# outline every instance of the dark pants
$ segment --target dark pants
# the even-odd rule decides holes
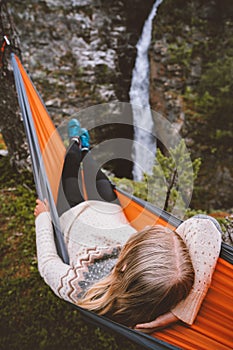
[[[111,202],[119,204],[117,197],[113,189],[113,186],[105,174],[101,170],[93,158],[90,151],[81,151],[77,142],[73,142],[70,146],[65,157],[61,180],[59,190],[57,207],[59,216],[69,209],[86,200],[95,200]]]

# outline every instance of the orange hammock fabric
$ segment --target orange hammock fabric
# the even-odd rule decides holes
[[[15,55],[16,60],[22,77],[29,102],[40,148],[47,175],[55,202],[56,202],[57,198],[60,179],[64,160],[65,151],[65,147],[60,136],[57,131],[42,101],[38,95],[30,79],[20,61],[18,57]]]
[[[192,326],[188,326],[181,324],[177,324],[165,330],[153,333],[153,336],[175,346],[185,349],[209,349],[220,350],[233,349],[233,337],[232,333],[233,327],[233,286],[232,282],[233,270],[233,265],[219,257],[211,286],[195,322]],[[20,62],[18,58],[15,56],[21,73],[27,94],[43,159],[55,202],[56,201],[65,152],[65,148],[61,139],[46,110],[43,103],[37,94],[32,83]],[[175,229],[174,226],[133,200],[124,194],[116,190],[126,216],[133,226],[137,229],[141,229],[147,225],[160,224]]]
[[[176,325],[166,330],[154,333],[154,336],[160,339],[182,348],[183,349],[207,349],[220,350],[233,349],[233,313],[232,308],[233,304],[232,287],[232,282],[233,266],[229,263],[220,258],[219,258],[210,288],[199,312],[194,324],[190,327],[181,325]]]

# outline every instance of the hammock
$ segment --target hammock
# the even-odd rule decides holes
[[[223,243],[221,251],[209,290],[196,319],[194,324],[190,326],[179,323],[162,331],[149,335],[138,332],[116,323],[106,318],[85,310],[72,304],[73,306],[78,308],[82,315],[87,321],[127,338],[144,348],[149,349],[212,349],[224,350],[233,348],[233,306],[232,287],[233,265],[233,248]],[[69,260],[59,225],[59,220],[56,208],[56,202],[65,153],[65,148],[61,137],[53,124],[39,95],[17,56],[13,53],[11,57],[17,92],[30,151],[33,169],[34,178],[38,195],[40,199],[48,198],[50,205],[58,253],[67,264]],[[160,224],[175,229],[182,221],[162,210],[153,206],[147,202],[130,195],[119,189],[115,189],[127,218],[138,231],[147,225]]]

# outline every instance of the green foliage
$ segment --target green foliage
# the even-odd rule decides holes
[[[224,242],[231,246],[233,246],[233,214],[225,216],[226,213],[224,213],[224,215],[225,217],[219,217],[218,220],[221,226],[221,228],[223,232],[222,238]],[[221,211],[219,214],[219,216],[221,215]]]
[[[232,80],[233,68],[233,58],[227,56],[220,58],[213,62],[209,62],[206,66],[205,72],[202,76],[200,83],[199,90],[201,94],[207,90],[211,90],[212,95],[216,97],[220,94],[223,98],[224,96],[228,97],[232,90],[233,84]]]
[[[184,41],[181,42],[173,43],[170,44],[168,48],[169,54],[169,62],[173,64],[177,64],[182,65],[186,73],[187,72],[189,71],[190,63],[192,55],[192,47],[188,42]]]
[[[232,78],[233,72],[233,58],[225,56],[226,57],[207,64],[205,71],[202,75],[201,79],[196,91],[192,91],[191,88],[187,88],[184,96],[186,103],[194,113],[186,113],[189,115],[187,123],[188,123],[191,130],[191,136],[194,140],[197,148],[206,152],[213,153],[217,151],[219,157],[228,154],[232,154],[233,136],[233,123],[232,119],[233,109],[232,101],[233,89],[233,82]],[[201,139],[202,145],[199,143]]]
[[[137,182],[126,179],[118,179],[114,178],[113,181],[122,189],[133,194],[138,197],[148,201],[160,208],[179,216],[185,207],[186,209],[189,204],[188,199],[190,198],[193,188],[193,182],[197,177],[201,162],[200,157],[192,161],[191,160],[186,148],[185,143],[182,139],[179,145],[174,148],[169,150],[170,154],[167,156],[162,154],[162,153],[158,148],[154,164],[152,175],[145,174],[142,182]]]
[[[229,118],[233,111],[232,103],[233,83],[232,79],[233,73],[233,58],[229,57],[225,57],[214,62],[208,64],[206,68],[205,72],[202,76],[198,89],[197,88],[198,95],[195,106],[199,112],[205,114],[207,113],[208,117],[214,119],[217,125],[227,129],[228,126],[232,126],[231,118]]]

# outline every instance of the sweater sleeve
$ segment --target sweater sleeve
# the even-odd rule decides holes
[[[77,273],[73,267],[64,263],[63,262],[57,253],[54,237],[53,229],[51,219],[49,212],[43,212],[37,217],[35,222],[36,228],[36,241],[37,251],[38,267],[40,274],[56,295],[60,296],[59,297],[69,301],[74,302],[70,295],[70,288],[67,287],[72,279],[77,276]]]
[[[187,298],[181,301],[172,311],[174,315],[187,324],[192,324],[196,317],[210,285],[211,283],[212,275],[214,271],[221,248],[221,234],[210,219],[207,219],[190,218],[179,226],[176,231],[185,242],[190,254],[195,273],[195,277],[193,286]]]

